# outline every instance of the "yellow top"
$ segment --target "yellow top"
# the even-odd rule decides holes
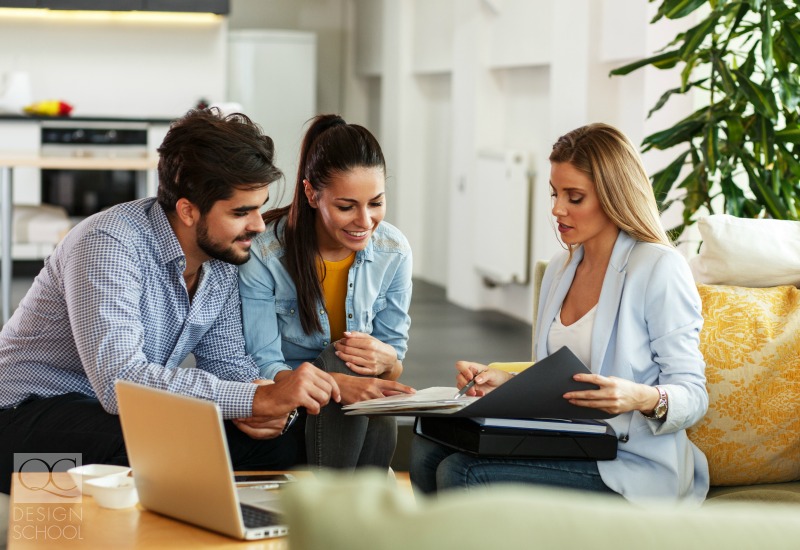
[[[346,329],[345,306],[345,301],[347,293],[348,273],[355,259],[355,251],[345,259],[338,261],[323,261],[325,269],[325,275],[322,279],[322,272],[320,268],[319,275],[321,279],[322,290],[330,325],[330,337],[332,342],[341,338]]]
[[[529,362],[496,362],[486,365],[490,368],[501,370],[511,373],[516,374],[532,366],[533,362],[527,361]]]

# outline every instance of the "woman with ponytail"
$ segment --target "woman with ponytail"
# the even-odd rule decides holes
[[[292,370],[307,361],[332,374],[341,390],[341,403],[330,403],[316,416],[305,416],[283,437],[305,436],[306,459],[310,466],[348,469],[363,466],[389,467],[396,443],[396,425],[393,417],[344,416],[341,405],[414,390],[396,381],[402,373],[410,320],[412,254],[408,242],[398,229],[384,221],[386,165],[379,143],[365,127],[349,124],[337,115],[321,115],[314,118],[303,140],[293,201],[288,206],[268,211],[264,216],[267,230],[253,241],[251,260],[240,268],[240,287],[247,352],[256,360],[264,379],[279,380],[292,375]]]

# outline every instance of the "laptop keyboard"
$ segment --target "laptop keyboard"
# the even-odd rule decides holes
[[[245,504],[240,504],[245,527],[250,528],[256,528],[268,526],[279,525],[284,522],[282,515],[278,513],[269,511]]]

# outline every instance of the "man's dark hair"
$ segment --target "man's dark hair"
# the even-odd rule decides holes
[[[185,198],[197,206],[202,214],[207,213],[217,201],[230,198],[236,189],[257,189],[266,186],[282,177],[282,173],[274,164],[274,144],[271,138],[263,134],[260,127],[243,114],[237,113],[223,116],[217,108],[190,110],[186,115],[173,123],[158,151],[160,157],[158,165],[159,184],[157,194],[158,202],[166,212],[174,212],[178,199]]]

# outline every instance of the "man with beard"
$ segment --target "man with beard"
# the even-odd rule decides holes
[[[114,382],[121,379],[216,402],[222,411],[233,465],[237,469],[285,469],[298,462],[295,440],[280,436],[298,406],[315,415],[330,399],[340,400],[339,390],[331,376],[316,368],[299,369],[292,377],[273,384],[259,379],[258,369],[244,348],[236,268],[250,258],[251,238],[264,230],[260,209],[268,200],[269,185],[282,175],[273,164],[274,142],[243,114],[222,117],[216,110],[193,110],[173,124],[160,148],[158,196],[121,204],[87,218],[72,230],[51,255],[0,336],[0,492],[9,492],[15,454],[80,453],[83,463],[128,464],[120,426]],[[195,356],[196,368],[177,368],[190,353]]]

